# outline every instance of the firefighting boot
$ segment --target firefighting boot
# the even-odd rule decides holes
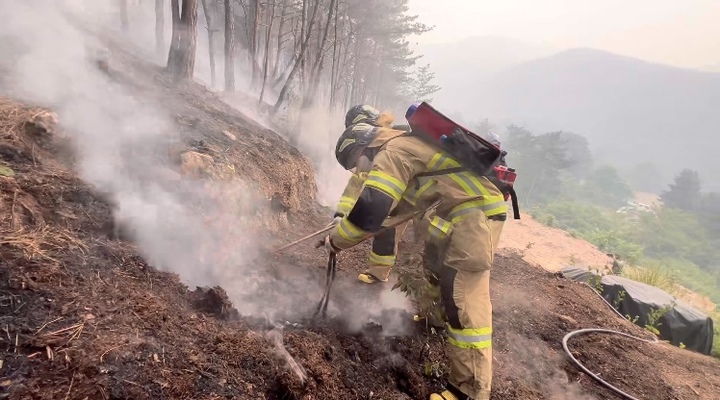
[[[468,396],[452,385],[449,384],[443,392],[439,393],[434,393],[430,395],[430,400],[474,400]]]
[[[387,282],[389,279],[390,271],[393,265],[370,265],[364,272],[358,275],[358,280],[368,284],[371,284],[379,282]]]
[[[440,393],[432,393],[429,400],[471,400],[468,396],[464,395],[458,396],[452,392],[448,391],[450,390],[446,390]]]

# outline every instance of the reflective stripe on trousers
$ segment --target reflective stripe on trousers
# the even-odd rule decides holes
[[[374,252],[371,252],[369,258],[369,263],[374,265],[393,266],[396,259],[396,255],[379,255]]]
[[[457,347],[467,349],[483,349],[491,347],[492,341],[492,327],[481,328],[455,329],[449,326],[448,326],[448,342]]]

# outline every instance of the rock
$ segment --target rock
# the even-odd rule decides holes
[[[2,165],[0,165],[0,176],[13,177],[15,174],[13,170],[9,167]]]
[[[233,141],[237,140],[236,136],[232,133],[226,130],[227,131],[223,131],[222,133],[231,140]]]
[[[181,154],[181,170],[183,174],[190,175],[196,175],[209,169],[214,163],[213,158],[207,155],[192,151],[188,151]]]
[[[578,321],[568,316],[560,314],[557,314],[558,318],[563,321],[570,325],[570,326],[574,327],[579,325]]]
[[[57,114],[53,112],[47,111],[42,111],[34,116],[30,122],[33,126],[37,128],[40,132],[49,134],[54,133],[56,125],[60,122]]]
[[[290,210],[290,206],[287,201],[279,192],[276,192],[271,199],[270,205],[272,210],[279,212],[286,212]]]

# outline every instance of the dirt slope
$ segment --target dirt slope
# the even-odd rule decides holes
[[[500,245],[501,253],[516,252],[521,255],[522,259],[533,265],[536,265],[552,272],[559,271],[564,267],[573,265],[586,267],[606,273],[611,273],[610,269],[612,261],[607,255],[592,244],[582,239],[575,237],[563,230],[546,226],[533,219],[530,215],[522,213],[521,220],[509,220],[504,227],[502,239]],[[677,296],[705,313],[712,314],[717,307],[707,296],[703,296],[684,287],[677,285]]]
[[[503,239],[500,245],[500,249],[508,249],[518,251],[523,255],[523,259],[532,264],[537,264],[550,271],[558,271],[569,265],[580,265],[595,268],[602,270],[611,265],[612,260],[595,246],[584,240],[573,237],[565,231],[555,228],[548,227],[534,220],[530,215],[523,213],[520,220],[509,220],[506,224],[503,231]]]
[[[367,245],[340,255],[340,270],[332,294],[329,321],[314,323],[308,319],[323,292],[324,255],[305,243],[277,257],[261,257],[252,276],[244,275],[222,286],[232,297],[268,305],[281,298],[290,299],[273,318],[243,318],[236,310],[247,306],[240,301],[230,304],[223,289],[188,289],[177,276],[149,266],[132,243],[111,239],[111,208],[61,160],[59,149],[66,148],[60,130],[47,132],[42,121],[31,122],[42,110],[22,108],[4,99],[0,111],[0,258],[0,338],[4,350],[0,372],[0,397],[19,399],[334,399],[425,399],[430,391],[440,386],[445,366],[441,337],[411,324],[405,309],[389,307],[378,315],[369,305],[393,303],[402,304],[386,286],[367,288],[353,279],[363,267]],[[513,255],[498,257],[492,282],[495,319],[495,387],[492,399],[548,399],[617,398],[566,363],[559,344],[564,334],[573,329],[599,326],[641,335],[645,332],[615,315],[585,286],[565,281]],[[312,200],[312,173],[306,160],[275,135],[247,121],[195,86],[177,92],[167,89],[174,102],[167,107],[185,107],[183,113],[176,112],[178,125],[190,116],[194,122],[184,126],[184,145],[219,160],[222,153],[242,180],[256,180],[263,201],[256,211],[258,221],[272,220],[263,231],[251,230],[257,236],[266,231],[266,248],[314,230],[326,222],[327,215]],[[663,345],[648,346],[618,339],[589,337],[572,343],[573,351],[602,375],[642,399],[713,399],[720,391],[719,362]],[[418,245],[403,241],[398,270],[418,272]],[[213,149],[228,128],[243,136],[242,140],[223,142],[223,153]],[[243,285],[254,287],[252,300],[233,294]],[[425,365],[438,365],[439,378],[424,377]],[[149,67],[134,74],[157,73]],[[300,188],[306,174],[311,184]],[[240,168],[253,160],[259,166]]]

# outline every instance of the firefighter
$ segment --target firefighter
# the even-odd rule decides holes
[[[508,209],[502,192],[486,178],[464,171],[431,176],[417,176],[423,173],[459,167],[459,163],[450,157],[437,146],[424,141],[411,132],[388,141],[377,153],[361,193],[348,214],[343,217],[324,240],[324,248],[331,254],[353,246],[367,234],[378,230],[390,213],[401,215],[408,211],[425,209],[440,198],[441,202],[430,217],[420,219],[427,223],[427,241],[436,245],[439,262],[425,264],[427,280],[439,287],[448,336],[447,341],[450,366],[449,384],[444,392],[431,395],[430,400],[448,400],[469,399],[488,400],[490,396],[492,371],[492,308],[489,291],[490,270]],[[347,169],[352,168],[352,158],[345,155],[361,151],[364,144],[357,142],[347,145],[345,133],[339,140],[336,149],[339,161],[348,160]],[[369,132],[378,128],[363,125]],[[399,210],[410,205],[410,210]]]
[[[402,125],[391,126],[394,119],[392,114],[385,112],[381,113],[370,105],[359,105],[351,108],[346,114],[344,140],[356,141],[354,149],[359,149],[351,155],[341,152],[343,156],[351,156],[358,159],[351,169],[353,173],[346,186],[337,205],[333,223],[336,223],[351,210],[362,188],[363,184],[372,165],[372,159],[379,148],[388,140],[404,133],[408,128]],[[359,281],[370,284],[388,281],[391,270],[395,263],[397,250],[396,232],[402,232],[402,226],[398,229],[389,229],[374,237],[371,252],[368,259],[368,268],[357,277]],[[344,166],[349,161],[337,159]]]

